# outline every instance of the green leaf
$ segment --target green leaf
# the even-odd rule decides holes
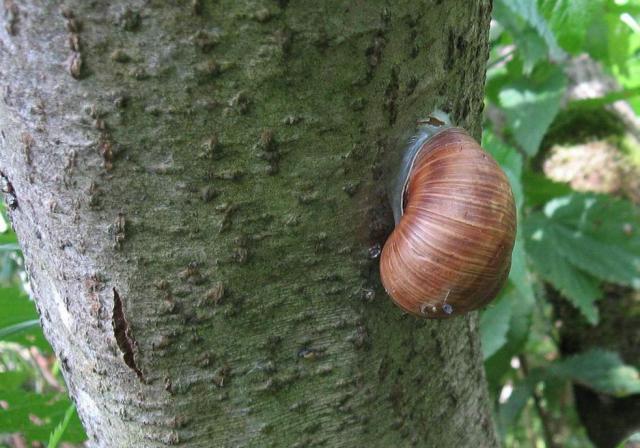
[[[30,378],[28,371],[17,370],[13,371],[0,372],[0,398],[3,391],[13,390],[17,390],[22,388],[24,384],[28,382]]]
[[[509,277],[510,281],[514,284],[521,300],[523,300],[531,305],[533,305],[535,298],[532,286],[531,275],[528,268],[523,237],[522,236],[522,227],[518,226],[517,233],[512,258],[512,263]]]
[[[617,353],[599,349],[595,349],[555,362],[548,367],[548,372],[553,375],[568,379],[599,392],[619,397],[640,393],[640,377],[638,371],[633,367],[625,364]]]
[[[572,195],[550,201],[545,207],[545,215],[555,223],[554,229],[557,235],[558,250],[574,264],[598,278],[615,283],[640,288],[640,215],[632,203],[602,195],[577,193]]]
[[[516,204],[518,219],[520,222],[522,213],[521,209],[524,201],[523,189],[521,180],[522,174],[523,158],[515,149],[504,143],[489,131],[485,131],[483,135],[482,145],[494,158],[499,164],[506,174],[510,182]],[[526,296],[526,300],[533,301],[533,293],[526,265],[526,258],[524,252],[524,246],[520,230],[518,230],[514,249],[512,257],[512,263],[509,278],[515,286],[520,294]]]
[[[573,190],[568,184],[555,182],[544,175],[527,169],[522,176],[524,195],[527,206],[533,207],[542,205],[554,198],[571,194]]]
[[[500,141],[492,132],[485,130],[482,139],[482,147],[493,156],[506,174],[509,180],[514,196],[518,211],[523,203],[523,193],[521,179],[523,160],[522,156],[513,148]]]
[[[544,18],[539,11],[535,0],[495,0],[493,7],[493,17],[508,30],[517,46],[518,50],[522,53],[524,62],[524,73],[530,73],[535,65],[546,58],[548,54],[552,60],[560,61],[565,57],[564,53],[557,43],[556,39]]]
[[[530,334],[534,307],[534,303],[531,303],[525,300],[512,301],[511,317],[507,337],[507,342],[495,353],[485,360],[485,370],[490,390],[497,394],[504,383],[504,379],[511,370],[511,359],[522,352]]]
[[[46,352],[50,353],[51,349],[44,337],[39,325],[33,325],[33,322],[38,320],[38,316],[35,305],[23,291],[19,286],[0,288],[0,309],[3,311],[0,314],[0,340],[15,342],[25,346],[35,346]]]
[[[0,412],[0,433],[7,433],[20,432],[30,441],[40,441],[47,440],[54,429],[57,422],[62,421],[70,405],[67,395],[58,393],[52,394],[41,394],[30,392],[20,389],[2,390],[3,408]],[[73,414],[68,424],[67,429],[64,434],[64,440],[73,443],[77,443],[86,439],[85,435],[77,415]]]
[[[507,170],[513,173],[515,179],[519,179],[522,172],[523,159],[521,155],[512,147],[502,141],[486,128],[483,132],[482,141],[482,146],[498,163],[504,170]]]
[[[49,438],[49,442],[47,448],[56,448],[61,440],[65,432],[68,427],[72,417],[75,411],[75,406],[72,404],[67,410],[62,421],[55,429],[51,434]]]
[[[604,13],[604,4],[603,0],[539,0],[540,10],[548,22],[559,43],[564,49],[573,54],[580,53],[583,49],[583,45],[589,28],[591,24],[596,17],[601,17]]]
[[[480,329],[484,358],[488,359],[507,343],[512,322],[512,310],[517,309],[523,304],[533,305],[534,295],[531,287],[530,276],[527,270],[523,243],[519,229],[512,257],[512,264],[509,276],[509,282],[500,295],[481,315]],[[484,131],[482,145],[494,158],[505,172],[510,182],[514,194],[518,215],[521,216],[521,207],[524,199],[522,190],[521,179],[523,160],[522,156],[513,148],[505,144],[489,131]]]
[[[612,67],[617,67],[622,73],[627,74],[627,63],[630,56],[630,40],[633,35],[633,30],[620,20],[621,11],[609,4],[606,4],[605,13],[596,16],[588,29],[582,50],[587,52],[590,56],[602,62],[607,66]]]
[[[3,311],[0,315],[0,329],[14,324],[29,320],[37,319],[38,315],[33,302],[32,303],[26,295],[19,287],[16,286],[8,288],[0,288],[0,307]]]
[[[540,213],[534,213],[528,217],[523,226],[525,234],[527,254],[531,257],[537,271],[543,279],[549,282],[581,312],[590,323],[595,325],[598,321],[598,310],[594,303],[602,294],[597,280],[584,273],[563,256],[558,250],[557,236],[555,232],[554,223]]]
[[[500,349],[507,341],[507,335],[511,318],[511,301],[519,298],[514,294],[515,288],[510,283],[503,290],[498,298],[493,301],[486,309],[482,311],[480,322],[480,333],[482,350],[484,359],[487,359]]]
[[[516,141],[529,156],[534,156],[537,152],[543,137],[560,108],[560,104],[564,94],[566,83],[565,75],[559,67],[545,65],[536,69],[531,77],[518,79],[504,85],[499,94],[500,106],[504,109],[509,126]]]
[[[488,308],[484,311],[481,320],[481,334],[486,373],[492,390],[497,390],[504,376],[510,368],[509,364],[512,357],[520,352],[528,340],[535,303],[535,299],[525,255],[521,226],[518,226],[509,277],[509,282],[495,306],[501,308],[509,305],[508,311]],[[488,135],[483,139],[483,143],[501,165],[509,177],[517,204],[518,220],[521,220],[521,205],[523,201],[522,188],[520,182],[520,175],[522,168],[522,158],[516,151],[501,143],[492,140],[493,136]],[[508,325],[503,321],[508,317]]]
[[[26,329],[29,329],[33,327],[36,327],[40,324],[38,319],[31,320],[25,321],[12,325],[0,329],[0,340],[15,333],[19,333]]]
[[[508,285],[508,291],[511,295],[505,301],[511,305],[510,316],[506,341],[496,352],[485,358],[485,369],[491,390],[496,391],[501,387],[505,375],[510,369],[510,362],[513,356],[520,354],[529,338],[535,304],[534,296],[527,274],[522,276],[526,278],[526,284],[514,279],[520,278],[520,274],[518,274],[515,260],[520,258],[524,259],[524,251],[520,250],[517,237],[513,257],[514,261],[510,275],[509,285],[516,287],[512,289]],[[489,330],[481,328],[481,332]]]
[[[621,397],[640,392],[640,378],[636,369],[624,364],[617,353],[597,349],[556,361],[545,367],[531,369],[526,378],[515,381],[512,392],[506,402],[500,404],[498,408],[498,416],[497,420],[502,432],[506,432],[516,424],[524,408],[534,392],[536,385],[543,381],[545,385],[545,397],[548,401],[548,389],[565,390],[559,382],[573,381],[600,392]]]
[[[640,215],[631,203],[602,195],[576,193],[551,201],[545,206],[544,213],[532,213],[525,222],[524,227],[527,253],[531,256],[539,273],[552,284],[579,309],[591,323],[597,322],[597,311],[593,303],[601,296],[597,279],[640,288]]]
[[[498,418],[497,420],[502,432],[506,432],[516,424],[523,410],[533,393],[537,381],[529,377],[515,383],[511,394],[505,403],[500,404],[498,411]]]

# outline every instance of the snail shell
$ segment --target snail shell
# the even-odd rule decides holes
[[[495,297],[508,277],[516,232],[516,210],[513,196],[507,177],[492,157],[462,128],[444,126],[417,140],[405,161],[406,180],[401,180],[395,207],[396,227],[386,242],[381,255],[380,264],[381,279],[385,289],[399,307],[416,316],[431,318],[443,318],[468,312],[484,306]]]

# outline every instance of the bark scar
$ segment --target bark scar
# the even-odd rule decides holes
[[[130,328],[124,314],[122,301],[116,289],[113,287],[114,301],[113,316],[112,321],[116,342],[123,355],[123,358],[127,366],[135,372],[140,380],[144,382],[143,374],[135,362],[134,349],[137,345],[134,339]]]

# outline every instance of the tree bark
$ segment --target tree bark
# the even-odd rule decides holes
[[[93,447],[380,446],[497,446],[487,398],[475,314],[444,321],[422,321],[402,314],[383,293],[371,247],[383,243],[393,224],[384,191],[403,140],[413,132],[415,122],[437,106],[451,113],[455,121],[479,137],[491,0],[384,2],[153,1],[67,2],[5,0],[0,43],[0,168],[11,219],[20,240],[44,331],[58,356],[71,395]]]

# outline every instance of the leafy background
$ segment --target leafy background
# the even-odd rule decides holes
[[[494,303],[481,313],[481,334],[488,382],[495,406],[496,421],[505,446],[593,447],[581,424],[572,397],[573,383],[616,399],[640,394],[639,359],[629,359],[628,353],[604,343],[569,353],[561,347],[566,337],[562,324],[570,321],[586,331],[603,327],[602,309],[620,297],[610,295],[613,286],[633,300],[619,302],[620,306],[640,302],[640,222],[637,204],[640,200],[640,184],[627,190],[603,188],[603,182],[573,182],[578,175],[589,178],[589,170],[579,169],[584,160],[595,156],[587,145],[603,140],[627,173],[640,179],[640,151],[637,140],[607,110],[614,101],[625,99],[638,114],[640,107],[640,0],[494,0],[490,55],[486,91],[487,116],[482,144],[500,163],[510,179],[517,202],[519,225],[509,282]],[[36,309],[29,297],[29,290],[17,241],[5,218],[0,223],[0,446],[25,446],[25,442],[37,441],[50,447],[80,443],[85,437],[73,405],[67,397],[58,364],[39,327]],[[581,99],[566,96],[573,82],[568,69],[578,57],[597,62],[611,89]],[[631,446],[640,435],[633,436],[620,446]],[[567,164],[564,175],[556,175]]]

